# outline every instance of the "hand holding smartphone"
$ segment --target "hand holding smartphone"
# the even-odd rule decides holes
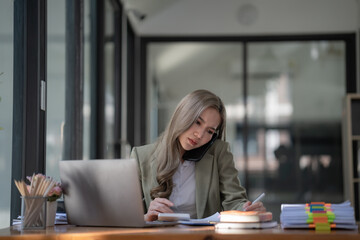
[[[183,156],[183,160],[192,161],[196,162],[199,161],[200,161],[207,151],[215,141],[217,138],[217,133],[214,133],[210,141],[202,146],[198,148],[187,151],[185,153]]]

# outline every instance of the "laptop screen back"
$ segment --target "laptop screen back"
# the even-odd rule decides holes
[[[140,227],[144,225],[144,210],[138,173],[137,161],[133,159],[118,159],[116,160],[90,160],[62,161],[59,163],[61,180],[64,191],[64,202],[69,224],[87,226],[110,226],[133,227]]]

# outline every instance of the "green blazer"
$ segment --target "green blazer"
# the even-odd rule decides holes
[[[240,184],[238,177],[238,172],[234,166],[233,156],[229,150],[229,144],[221,140],[216,140],[215,142],[200,161],[195,163],[196,193],[196,206],[198,218],[205,218],[219,211],[237,209],[242,211],[242,206],[247,200],[246,191]],[[146,212],[152,200],[150,194],[150,190],[158,185],[156,178],[157,168],[156,156],[153,155],[155,144],[150,144],[139,147],[134,147],[131,154],[131,158],[137,159],[139,168],[139,175],[141,183],[143,197],[144,197]]]

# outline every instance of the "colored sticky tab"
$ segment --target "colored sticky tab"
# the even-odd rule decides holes
[[[315,223],[315,230],[318,231],[330,231],[331,229],[331,227],[329,223]]]
[[[310,205],[325,205],[325,202],[311,202]]]
[[[314,214],[325,214],[326,216],[327,211],[321,210],[317,210],[312,212]]]
[[[323,216],[327,217],[327,215],[326,211],[316,211],[312,212],[312,213],[314,217],[319,216]]]
[[[311,223],[312,224],[308,224],[309,228],[315,228],[316,227],[315,224]]]
[[[322,210],[326,208],[322,205],[312,205],[311,204],[310,209],[317,209]]]
[[[331,204],[330,204],[323,202],[312,202],[306,204],[304,209],[306,214],[308,215],[306,222],[309,226],[309,228],[314,228],[318,231],[330,231],[332,227],[333,227],[337,226],[332,222],[334,222],[335,216],[331,208]]]
[[[321,208],[321,209],[325,208],[324,205],[310,205],[310,208]]]
[[[326,211],[326,208],[323,206],[311,206],[310,209],[311,212],[318,211]]]
[[[332,223],[335,219],[335,214],[332,212],[327,212],[328,220],[328,222]]]
[[[314,216],[313,221],[315,224],[318,223],[328,223],[328,218],[326,217],[315,217]]]

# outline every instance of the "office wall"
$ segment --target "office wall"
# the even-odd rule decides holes
[[[153,36],[239,36],[254,35],[258,36],[281,35],[324,34],[354,33],[358,31],[359,22],[358,15],[359,6],[357,1],[325,0],[308,1],[278,0],[225,1],[207,0],[158,1],[149,1],[160,4],[157,8],[136,1],[129,1],[129,9],[139,10],[129,12],[133,25],[139,35],[144,37]],[[262,54],[254,55],[249,53],[249,65],[254,64],[261,67],[256,68],[261,73],[266,73],[266,70],[278,70],[275,58],[281,62],[288,59],[285,72],[290,73],[294,91],[291,95],[295,111],[292,116],[293,122],[310,122],[309,126],[304,124],[303,129],[314,129],[317,124],[327,122],[332,127],[328,132],[330,136],[334,131],[337,135],[341,120],[341,99],[345,92],[344,88],[345,70],[344,57],[345,53],[344,48],[333,47],[341,43],[327,43],[319,41],[304,44],[304,46],[295,46],[289,43],[282,43],[279,49],[267,48]],[[166,92],[170,97],[160,102],[159,106],[168,105],[176,106],[177,100],[182,97],[188,88],[198,88],[205,86],[211,89],[211,83],[217,81],[222,83],[221,90],[215,91],[226,101],[228,96],[233,96],[235,91],[241,88],[240,84],[234,87],[235,81],[228,81],[220,76],[231,77],[229,67],[219,68],[222,62],[219,58],[213,61],[213,65],[209,64],[216,48],[200,46],[194,48],[187,46],[189,50],[187,55],[181,45],[177,47],[182,50],[172,56],[178,60],[175,68],[161,75],[155,70],[153,75],[148,71],[151,80],[155,74],[157,82],[163,83],[158,91]],[[312,199],[310,187],[303,179],[308,179],[306,173],[296,180],[303,189],[295,189],[303,199]],[[310,141],[306,143],[298,141],[295,148],[303,150],[299,155],[306,154],[316,148]],[[256,178],[252,171],[251,175],[256,181],[248,180],[252,185],[249,189],[254,193],[261,184],[261,178],[267,173],[261,172]],[[312,141],[319,143],[313,131],[309,133],[299,128],[302,134],[296,133],[297,140],[312,137]],[[166,62],[157,61],[150,57],[148,69],[164,66]],[[330,199],[335,202],[342,199],[342,188],[338,187],[339,193],[331,194],[331,198],[320,196],[324,199]],[[170,51],[173,46],[168,46],[164,43],[165,47],[157,52],[151,52],[148,48],[148,53],[161,56]],[[325,50],[318,61],[309,57],[311,52],[316,49]],[[338,154],[332,161],[335,167],[331,167],[330,175],[342,163]],[[252,89],[264,90],[259,81],[251,83]],[[188,84],[187,79],[195,79],[201,85]],[[240,60],[234,57],[234,63],[229,66],[241,66]],[[158,121],[167,122],[162,111]],[[279,203],[287,197],[274,196]],[[267,160],[271,159],[273,151],[267,151]],[[240,150],[241,146],[234,143],[231,148]],[[263,55],[274,55],[268,62]],[[317,133],[327,138],[331,138],[317,129]],[[281,176],[284,168],[282,166],[277,173]],[[255,150],[251,159],[256,161]],[[241,76],[240,68],[234,72]],[[200,71],[191,71],[194,66]],[[191,74],[176,74],[180,71]],[[141,21],[141,14],[145,14],[145,18]],[[257,46],[254,50],[268,46]],[[157,136],[150,131],[149,136]],[[221,92],[225,92],[226,96],[222,97]],[[248,145],[257,146],[249,141]],[[163,87],[167,83],[171,88]],[[329,184],[333,190],[335,185]],[[321,179],[327,179],[322,174]],[[227,56],[232,55],[226,51]],[[336,176],[341,177],[337,171]],[[239,11],[245,12],[239,15]],[[155,99],[153,106],[157,104]],[[242,155],[241,150],[237,154]],[[315,155],[319,153],[311,152]]]
[[[229,35],[240,34],[261,35],[284,34],[325,33],[354,32],[359,28],[359,2],[355,0],[266,0],[227,0],[223,1],[215,0],[183,0],[179,1],[145,0],[124,0],[126,10],[137,9],[137,14],[131,14],[133,19],[133,24],[139,34],[143,36],[160,35]],[[144,13],[145,17],[142,21],[137,16]]]
[[[314,34],[349,33],[358,33],[360,24],[360,0],[354,0],[250,0],[180,0],[122,0],[124,7],[127,12],[134,30],[138,35],[146,37],[151,36],[199,36],[203,35],[216,36],[244,36],[248,35],[257,36]],[[359,77],[356,84],[359,86]],[[359,68],[356,73],[359,76]]]

